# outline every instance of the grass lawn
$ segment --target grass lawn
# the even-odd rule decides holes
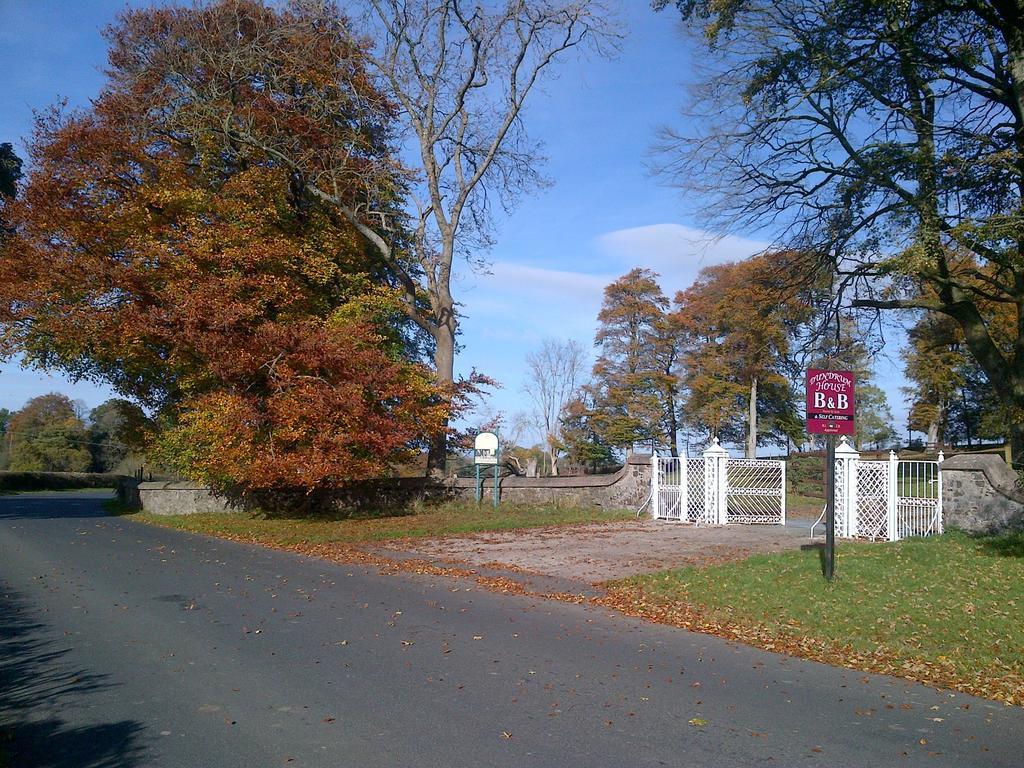
[[[825,503],[825,499],[815,496],[805,496],[789,491],[787,494],[787,518],[805,518],[814,519],[818,517]]]
[[[762,647],[860,669],[893,674],[1021,705],[1024,698],[1024,534],[978,540],[953,531],[942,536],[888,543],[840,543],[837,549],[837,580],[830,585],[824,582],[817,550],[755,556],[743,561],[703,569],[687,568],[631,578],[611,585],[610,603],[627,611],[661,621],[730,637]]]
[[[629,510],[611,510],[550,505],[501,505],[496,512],[490,504],[450,503],[421,509],[408,514],[351,519],[297,518],[278,518],[253,516],[246,514],[205,514],[174,516],[160,516],[143,513],[129,514],[128,518],[188,531],[276,546],[291,546],[303,544],[355,544],[407,538],[417,538],[557,525],[564,525],[632,519],[634,513]]]

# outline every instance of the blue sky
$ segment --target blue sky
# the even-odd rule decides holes
[[[746,238],[739,232],[721,239],[698,228],[700,201],[684,199],[679,191],[661,185],[649,172],[650,149],[660,125],[679,124],[686,84],[699,51],[693,52],[683,40],[672,12],[654,14],[645,0],[621,0],[629,26],[620,56],[612,60],[595,59],[567,62],[531,104],[525,121],[532,136],[544,141],[552,187],[522,200],[512,215],[500,221],[488,273],[475,273],[464,263],[457,273],[453,290],[463,305],[463,348],[456,365],[463,373],[474,367],[504,384],[491,398],[486,408],[510,414],[530,407],[521,391],[524,356],[546,336],[577,339],[590,349],[604,286],[636,265],[660,272],[663,290],[670,296],[689,285],[703,266],[746,257],[765,247],[771,233]],[[20,142],[31,130],[32,112],[65,97],[72,106],[85,104],[101,87],[106,48],[99,32],[126,3],[121,0],[0,0],[0,92],[5,95],[0,117],[0,141],[11,141],[23,156]],[[17,408],[34,395],[57,389],[94,406],[113,394],[103,387],[47,376],[10,365],[0,366],[0,407]],[[898,431],[905,422],[897,353],[891,351],[888,359],[878,360],[879,382],[888,392]]]

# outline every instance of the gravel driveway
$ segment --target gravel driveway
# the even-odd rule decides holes
[[[808,522],[796,521],[786,526],[757,526],[741,525],[696,527],[692,525],[642,519],[634,521],[475,534],[464,536],[408,541],[396,547],[423,557],[448,560],[478,566],[498,564],[541,574],[591,583],[685,565],[702,564],[746,557],[752,554],[796,549],[808,542]]]

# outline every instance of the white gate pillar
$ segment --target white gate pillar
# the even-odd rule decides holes
[[[937,533],[941,535],[944,531],[942,497],[943,499],[942,484],[942,464],[945,458],[943,450],[940,450],[937,457],[936,487],[937,501]]]
[[[689,518],[689,501],[688,478],[688,465],[686,452],[684,450],[678,458],[679,478],[679,489],[680,521],[685,523]]]
[[[705,516],[710,517],[713,524],[723,525],[727,524],[728,501],[727,496],[727,467],[729,456],[728,451],[722,448],[717,437],[714,437],[711,445],[702,453],[705,463]]]
[[[898,469],[899,463],[897,454],[891,450],[889,454],[887,506],[887,540],[896,541],[900,538],[897,526],[898,494]]]
[[[854,537],[858,536],[857,483],[857,472],[859,460],[859,453],[847,442],[847,437],[842,435],[840,445],[835,449],[836,475],[839,480],[836,484],[834,503],[837,509],[842,511],[842,519],[838,521],[836,534],[842,537]]]
[[[651,515],[653,519],[658,519],[660,515],[660,495],[659,480],[660,470],[658,453],[657,455],[656,449],[652,454],[651,460],[652,468]]]

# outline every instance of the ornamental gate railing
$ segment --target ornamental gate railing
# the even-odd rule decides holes
[[[699,458],[660,456],[656,453],[652,458],[652,518],[706,524],[744,523],[749,524],[784,524],[786,511],[785,500],[785,461],[753,459],[732,459],[716,440]]]
[[[943,533],[941,461],[944,455],[940,452],[937,461],[901,460],[891,451],[887,460],[861,460],[857,451],[844,438],[836,450],[836,481],[835,490],[836,534],[843,537],[894,541],[911,536],[923,536]]]
[[[654,455],[653,460],[653,476],[652,513],[654,517],[660,519],[695,522],[709,522],[705,517],[706,477],[705,459]]]
[[[784,460],[734,459],[715,441],[699,458],[676,457],[653,455],[652,463],[651,515],[656,519],[705,524],[786,524],[786,468]],[[835,495],[836,533],[839,537],[894,541],[911,536],[923,536],[943,533],[941,452],[937,461],[901,460],[891,451],[888,460],[863,460],[844,438],[836,450],[836,474]],[[823,521],[820,517],[812,530]]]

